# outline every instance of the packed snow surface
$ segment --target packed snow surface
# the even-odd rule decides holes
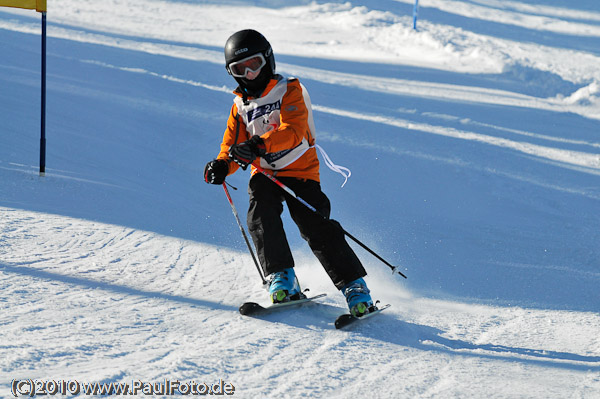
[[[21,380],[157,386],[169,383],[226,391],[239,398],[353,398],[599,398],[600,390],[600,5],[597,0],[450,0],[421,0],[416,31],[413,27],[413,0],[332,1],[272,0],[131,1],[54,0],[48,2],[47,81],[47,164],[45,177],[38,174],[40,122],[40,13],[0,7],[0,397],[12,397],[15,388],[28,389]],[[311,94],[319,143],[336,163],[352,169],[352,176],[342,189],[343,178],[323,167],[320,181],[333,204],[332,218],[409,277],[392,276],[388,267],[353,243],[368,272],[366,280],[374,298],[392,305],[384,313],[345,330],[335,330],[333,320],[346,310],[344,298],[333,286],[284,211],[284,218],[301,285],[328,296],[312,304],[258,318],[242,317],[237,310],[242,301],[269,302],[222,188],[202,182],[204,164],[216,156],[236,84],[224,69],[222,48],[230,34],[245,27],[260,30],[272,43],[279,73],[300,78]],[[245,220],[247,172],[240,171],[228,179],[237,211]]]

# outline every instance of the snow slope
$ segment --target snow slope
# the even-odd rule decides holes
[[[596,1],[421,1],[417,32],[412,29],[412,0],[335,1],[269,0],[181,1],[111,1],[56,0],[48,3],[47,175],[38,177],[39,115],[39,13],[0,7],[0,397],[9,397],[13,379],[72,380],[95,382],[225,381],[235,386],[235,397],[405,397],[592,398],[600,396],[600,232],[600,8]],[[202,182],[203,165],[216,155],[235,86],[223,68],[222,47],[229,34],[246,26],[261,30],[273,44],[279,72],[299,77],[310,90],[320,142],[335,162],[351,168],[353,175],[343,189],[341,176],[324,169],[321,182],[333,205],[333,217],[382,256],[403,269],[409,279],[391,278],[387,267],[357,247],[369,273],[367,281],[375,297],[393,306],[379,317],[347,331],[335,331],[332,322],[346,305],[297,233],[288,216],[284,215],[301,285],[329,295],[320,304],[257,319],[240,317],[236,307],[248,298],[264,302],[265,293],[221,188]],[[247,174],[241,171],[227,180],[240,189],[231,193],[240,214],[245,214]]]

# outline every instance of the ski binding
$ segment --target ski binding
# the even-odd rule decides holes
[[[339,316],[335,321],[335,325],[336,329],[340,329],[345,327],[358,321],[362,321],[366,319],[376,315],[380,313],[391,306],[389,303],[380,307],[373,306],[372,310],[368,313],[360,317],[356,317],[351,314],[343,314]]]

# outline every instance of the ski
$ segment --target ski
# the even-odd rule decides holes
[[[304,297],[300,299],[280,303],[272,304],[267,306],[263,306],[257,303],[253,302],[246,302],[242,304],[239,308],[239,312],[243,315],[250,316],[258,314],[262,314],[266,313],[280,309],[303,304],[325,296],[328,294],[323,293],[314,296],[308,297]]]
[[[335,321],[335,325],[336,329],[340,329],[345,327],[358,321],[362,321],[376,315],[380,313],[391,306],[389,303],[380,307],[372,310],[364,316],[360,317],[356,317],[350,314],[345,314],[338,316]]]

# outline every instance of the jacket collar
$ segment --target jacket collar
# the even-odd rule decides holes
[[[245,95],[245,93],[241,87],[239,85],[233,92],[233,93],[240,97],[242,97],[244,100],[249,99],[259,98],[264,96],[268,94],[280,81],[284,79],[283,75],[276,74],[269,82],[263,91],[260,95],[256,97]]]

